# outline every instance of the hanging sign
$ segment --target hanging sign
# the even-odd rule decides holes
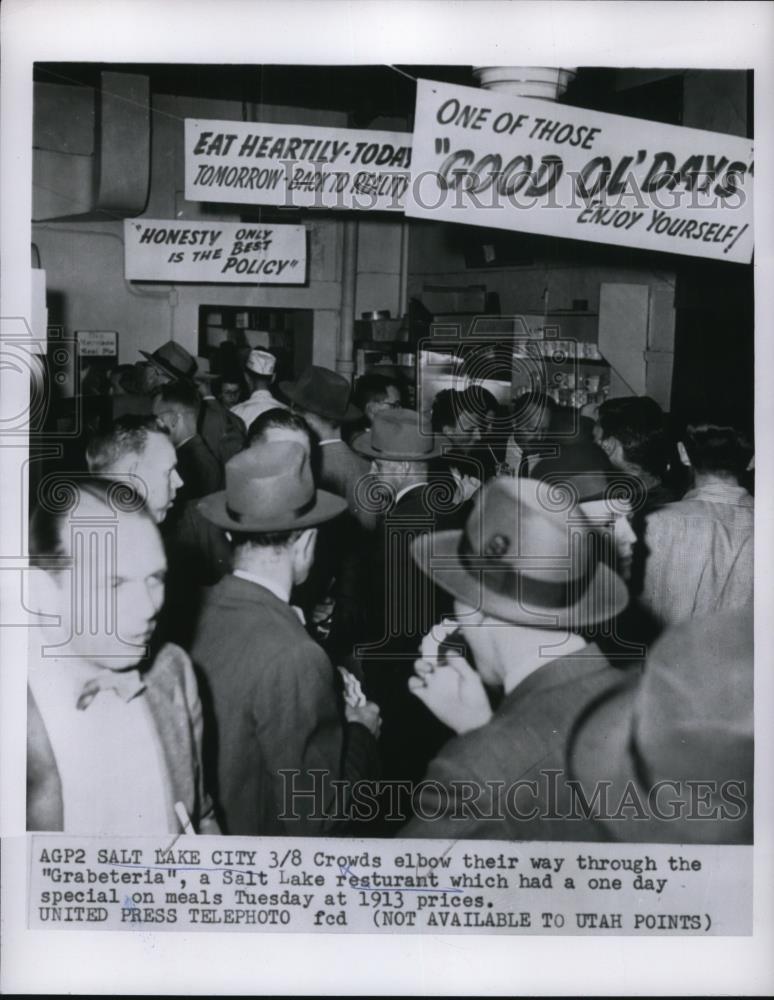
[[[406,198],[406,215],[410,216],[747,263],[753,252],[753,142],[748,139],[581,109],[536,99],[520,98],[480,89],[419,80],[417,90],[411,181]]]
[[[125,263],[125,277],[129,280],[176,282],[302,284],[306,281],[306,232],[304,226],[252,224],[193,221],[187,222],[143,218],[124,221]]]
[[[368,210],[401,211],[408,183],[411,158],[411,137],[409,133],[360,130],[281,124],[185,119],[185,196],[187,200],[343,210]]]

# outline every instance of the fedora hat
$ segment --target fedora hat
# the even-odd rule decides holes
[[[346,378],[331,370],[323,367],[310,365],[301,374],[296,382],[282,381],[279,386],[284,395],[294,404],[303,409],[327,419],[342,422],[349,422],[359,419],[362,415],[361,411],[349,402],[351,391],[350,385]]]
[[[183,379],[191,380],[197,377],[197,361],[186,349],[176,342],[170,340],[151,353],[141,350],[140,352],[146,360],[164,374],[175,380]]]
[[[580,628],[611,619],[623,610],[629,598],[624,582],[600,559],[601,541],[590,521],[577,506],[565,497],[556,498],[545,484],[526,479],[501,477],[490,481],[479,492],[464,529],[425,534],[416,539],[411,550],[420,568],[446,591],[473,608],[510,623],[545,628]]]
[[[441,454],[441,449],[432,433],[423,432],[420,423],[420,416],[417,411],[401,408],[378,411],[374,416],[372,427],[361,434],[352,442],[352,447],[362,454],[370,457],[398,461],[424,461],[437,457]]]
[[[641,507],[645,499],[645,488],[640,477],[601,463],[597,466],[591,461],[575,460],[578,456],[574,453],[565,462],[565,449],[558,458],[543,459],[532,469],[531,478],[541,481],[551,488],[567,490],[576,503],[604,500],[609,502],[611,509],[623,509],[622,504],[627,504],[632,511]],[[599,449],[602,458],[607,458]]]
[[[329,520],[346,510],[346,499],[315,488],[308,453],[298,442],[276,441],[268,443],[255,443],[250,449],[240,452],[225,464],[225,489],[201,499],[197,506],[204,517],[221,528],[239,532],[270,532],[306,528]]]
[[[749,608],[690,620],[667,630],[649,651],[643,673],[609,689],[581,712],[568,740],[568,777],[579,781],[587,794],[602,782],[609,782],[608,801],[614,806],[633,789],[648,813],[632,824],[610,817],[596,817],[613,839],[666,842],[752,842],[753,722],[753,611]],[[706,782],[744,782],[744,791],[736,790],[748,807],[744,814],[710,819],[694,814],[691,819],[666,819],[657,813],[669,810],[668,802],[684,801],[691,781]],[[658,802],[648,794],[659,781],[671,784]]]

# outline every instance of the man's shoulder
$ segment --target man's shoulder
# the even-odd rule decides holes
[[[143,674],[143,680],[148,688],[160,689],[170,697],[174,695],[176,689],[182,689],[187,693],[195,682],[193,668],[190,658],[183,648],[172,642],[167,642],[160,649],[147,669]]]
[[[539,742],[542,752],[560,748],[572,725],[587,705],[606,691],[618,686],[624,681],[627,671],[616,669],[596,645],[589,645],[579,652],[550,661],[536,671],[506,696],[487,724],[448,741],[433,763],[433,770],[451,777],[513,777],[516,770],[525,771],[525,764],[537,763],[536,748]],[[528,749],[532,755],[526,761],[524,754]]]
[[[292,650],[299,645],[314,644],[291,607],[263,587],[229,573],[215,585],[204,590],[193,651],[197,663],[203,651],[216,654],[226,645],[250,648],[256,656],[275,656],[277,649]]]

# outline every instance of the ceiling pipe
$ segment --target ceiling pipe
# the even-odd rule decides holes
[[[473,73],[479,85],[483,88],[509,94],[513,96],[534,98],[555,101],[563,95],[576,75],[577,68],[530,67],[487,66],[475,66]]]

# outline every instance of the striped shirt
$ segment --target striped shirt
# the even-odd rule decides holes
[[[644,542],[646,557],[640,602],[662,627],[694,617],[703,617],[725,610],[741,608],[751,602],[753,593],[754,500],[744,488],[721,482],[714,482],[689,491],[680,501],[668,504],[649,514],[645,522]]]

